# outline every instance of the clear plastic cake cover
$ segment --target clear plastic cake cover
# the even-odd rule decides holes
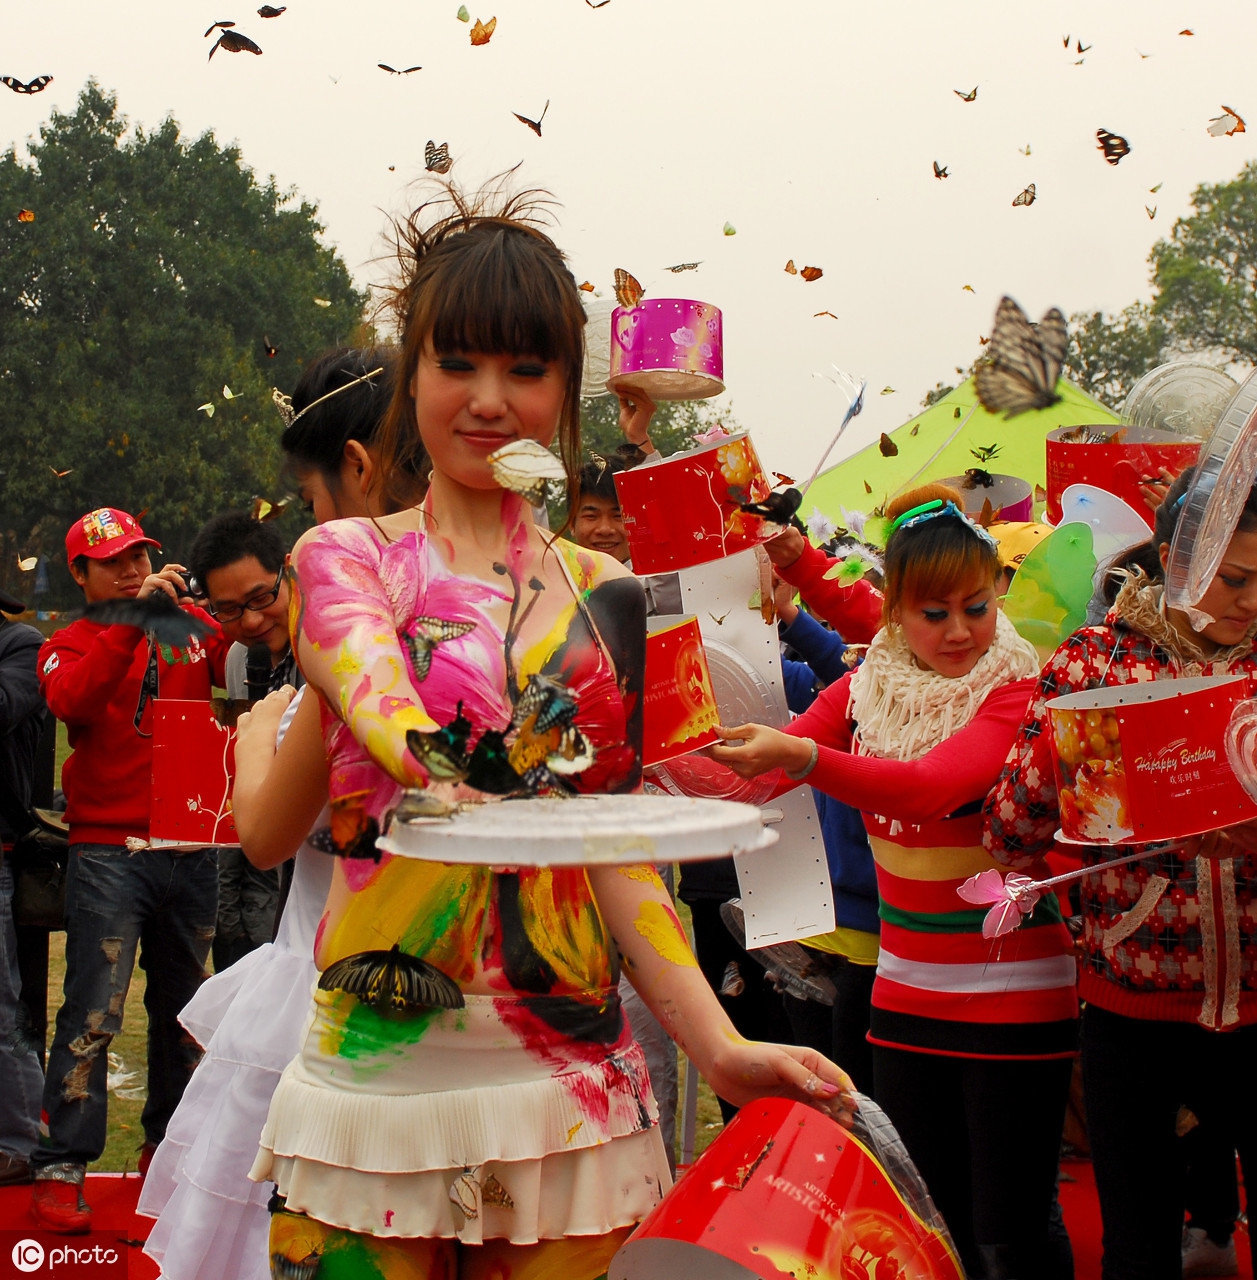
[[[1194,360],[1178,360],[1156,367],[1139,379],[1127,396],[1120,413],[1123,422],[1132,426],[1164,430],[1186,438],[1204,439],[1236,391],[1236,382],[1221,370]]]
[[[1166,570],[1166,605],[1185,612],[1197,631],[1216,619],[1197,607],[1218,569],[1257,475],[1257,371],[1240,385],[1201,451],[1195,475],[1185,495],[1184,504],[1171,545]]]

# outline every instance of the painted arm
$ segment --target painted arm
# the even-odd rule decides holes
[[[737,1033],[699,969],[667,891],[652,867],[592,867],[588,874],[601,913],[620,950],[627,976],[672,1039],[684,1050],[716,1093],[737,1106],[763,1096],[781,1096],[811,1104],[840,1120],[854,1109],[848,1096],[855,1088],[843,1070],[812,1049],[747,1041]]]
[[[398,637],[393,609],[380,575],[381,551],[365,527],[357,521],[340,521],[308,531],[293,549],[292,631],[301,671],[380,768],[405,787],[423,787],[427,775],[406,746],[406,731],[431,732],[438,727],[424,708]]]

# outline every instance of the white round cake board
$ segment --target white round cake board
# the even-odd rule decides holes
[[[499,866],[546,866],[658,864],[704,860],[767,847],[777,841],[778,833],[764,827],[758,807],[729,801],[662,795],[632,794],[561,798],[535,798],[486,803],[438,822],[395,823],[376,846],[389,854],[445,863]]]

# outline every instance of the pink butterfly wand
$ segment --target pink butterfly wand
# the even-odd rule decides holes
[[[982,934],[986,939],[999,938],[1015,930],[1033,910],[1044,891],[1082,878],[1093,870],[1115,868],[1152,856],[1169,852],[1182,846],[1176,845],[1160,845],[1154,849],[1145,849],[1130,855],[1037,881],[1016,872],[1003,873],[996,868],[989,868],[971,877],[958,887],[957,892],[962,899],[976,905],[993,904],[983,921]]]

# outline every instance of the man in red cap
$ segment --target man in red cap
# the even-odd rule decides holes
[[[82,1193],[86,1165],[102,1155],[107,1136],[107,1049],[122,1025],[125,998],[139,947],[147,977],[145,1003],[149,1018],[147,1101],[142,1115],[145,1143],[139,1162],[143,1173],[199,1057],[199,1051],[176,1017],[200,984],[214,932],[217,901],[217,862],[215,849],[173,850],[142,847],[150,832],[153,699],[208,699],[213,684],[223,684],[227,641],[217,632],[207,640],[172,649],[137,626],[100,624],[82,617],[44,642],[38,658],[41,687],[53,715],[66,723],[72,752],[61,773],[70,832],[64,994],[46,1072],[40,1145],[34,1155],[33,1217],[45,1229],[70,1234],[88,1232],[92,1215]],[[165,593],[178,602],[188,594],[180,565],[170,564],[154,574],[148,548],[159,547],[128,513],[102,507],[76,521],[65,538],[70,570],[87,603]],[[212,624],[209,617],[185,602],[184,607]]]

